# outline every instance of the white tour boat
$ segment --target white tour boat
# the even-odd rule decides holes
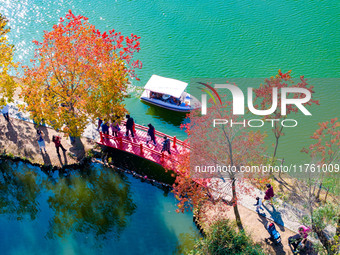
[[[167,109],[176,111],[181,112],[189,112],[192,110],[197,109],[201,107],[201,103],[193,96],[184,91],[188,85],[187,83],[174,79],[164,77],[153,74],[145,86],[142,94],[140,98],[142,101],[162,107]]]

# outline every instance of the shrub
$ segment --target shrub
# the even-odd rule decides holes
[[[265,254],[262,250],[259,245],[255,245],[249,236],[243,231],[237,231],[235,224],[230,222],[231,221],[227,219],[223,219],[215,222],[210,228],[207,232],[205,238],[197,241],[194,248],[189,254],[204,254],[219,255],[232,254],[239,255],[243,254],[254,255],[260,255]]]

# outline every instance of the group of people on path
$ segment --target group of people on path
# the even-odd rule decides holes
[[[267,189],[265,193],[264,200],[269,202],[270,205],[273,205],[272,200],[274,196],[274,192],[273,188],[271,184],[266,184]],[[255,205],[256,207],[256,211],[259,215],[260,213],[260,209],[263,210],[262,205],[263,205],[263,201],[262,198],[258,197],[256,197],[256,201],[257,200]]]
[[[306,248],[307,244],[307,240],[308,234],[311,230],[311,228],[301,225],[298,229],[299,233],[293,236],[288,238],[288,242],[293,248],[293,253],[295,254],[299,253],[302,250]],[[270,205],[273,205],[272,201],[274,196],[274,192],[273,188],[271,184],[266,184],[267,189],[265,192],[264,200],[269,202]],[[255,203],[257,213],[260,214],[260,209],[264,210],[263,209],[262,207],[263,203],[261,197],[256,197],[256,205]]]
[[[118,136],[118,131],[119,133],[120,129],[118,122],[118,118],[115,118],[117,119],[111,121],[111,123],[110,123],[106,120],[104,120],[104,121],[99,118],[98,121],[98,125],[97,130],[99,131],[101,128],[102,133],[108,135],[109,133],[110,128],[113,136]]]
[[[43,153],[43,150],[46,154],[47,153],[46,148],[43,132],[39,129],[37,129],[37,140],[40,150],[41,153]],[[64,153],[65,151],[66,153],[67,149],[65,149],[61,143],[61,137],[56,135],[53,135],[52,137],[52,141],[55,145],[56,151],[59,157],[60,155],[60,150],[61,148]]]
[[[121,130],[119,126],[118,119],[114,120],[110,123],[105,120],[103,122],[99,117],[98,121],[98,125],[97,130],[100,131],[100,128],[103,134],[109,135],[109,131],[111,128],[111,132],[112,136],[118,136],[119,131]],[[125,137],[129,137],[130,134],[132,138],[134,138],[136,133],[135,128],[135,124],[134,120],[130,115],[126,115],[126,125],[125,123],[126,130]],[[149,142],[152,142],[154,146],[157,146],[155,130],[154,126],[150,123],[149,122],[148,127],[146,142],[148,146]],[[167,136],[164,136],[163,139],[161,152],[167,151],[166,152],[170,155],[171,155],[171,151],[170,140]]]
[[[41,153],[45,152],[47,154],[45,141],[43,133],[40,129],[37,129],[37,140],[40,150]],[[60,147],[65,153],[66,149],[62,146],[61,141],[61,137],[59,136],[53,135],[52,140],[52,142],[54,142],[58,156],[60,156],[59,149],[60,151]],[[7,104],[1,107],[1,111],[4,117],[7,122],[10,122],[9,113],[9,105]]]

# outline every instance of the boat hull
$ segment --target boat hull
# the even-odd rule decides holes
[[[140,97],[141,100],[154,105],[170,110],[179,112],[183,112],[187,113],[198,108],[193,108],[189,106],[186,107],[180,106],[175,105],[167,103],[161,100],[148,98],[146,97]]]

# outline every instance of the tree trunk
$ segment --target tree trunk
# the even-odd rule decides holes
[[[272,161],[273,162],[276,156],[278,145],[279,141],[279,137],[276,137],[276,142],[274,152],[273,154]]]
[[[235,185],[236,180],[234,177],[232,180],[232,192],[233,198],[232,196],[233,206],[234,212],[237,225],[239,230],[242,231],[244,230],[243,227],[241,220],[241,218],[238,209],[238,204],[236,190],[236,183]]]
[[[339,218],[338,219],[336,231],[336,235],[340,237],[340,215],[338,216]]]
[[[321,182],[319,186],[318,193],[317,191],[316,199],[319,200],[320,194],[322,188],[323,180],[321,180]]]
[[[332,253],[331,246],[332,248],[332,243],[327,237],[323,230],[319,228],[313,224],[312,223],[313,232],[315,232],[317,234],[318,238],[324,247],[327,251],[328,254],[335,254],[334,251]]]

